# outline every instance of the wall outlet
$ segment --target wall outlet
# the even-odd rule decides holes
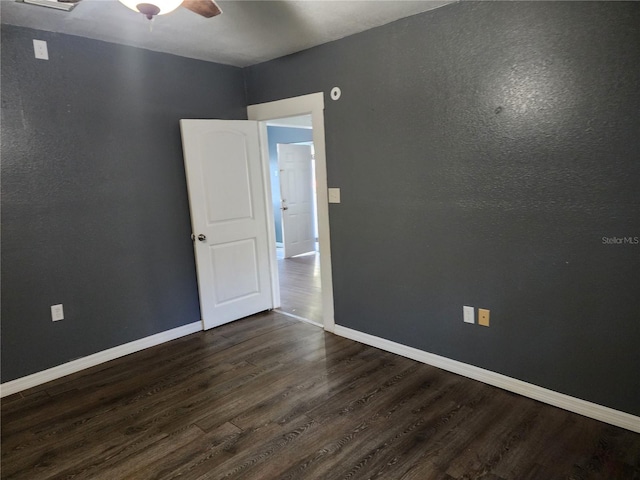
[[[62,320],[64,319],[63,306],[62,304],[58,304],[56,305],[52,305],[51,308],[51,313],[52,321],[57,321]]]
[[[466,323],[475,323],[475,314],[474,307],[468,306],[463,306],[463,321]]]
[[[479,308],[478,311],[478,324],[484,326],[489,327],[490,323],[490,310],[486,309],[483,309]]]

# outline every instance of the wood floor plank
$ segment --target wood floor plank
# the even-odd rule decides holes
[[[485,430],[482,435],[476,437],[471,445],[467,450],[468,454],[459,456],[450,463],[447,473],[455,478],[465,474],[477,477],[485,476],[495,471],[508,454],[517,448],[534,424],[537,418],[538,410],[541,406],[540,404],[527,405],[528,408],[515,408],[515,397],[502,412],[499,418],[495,419]]]
[[[396,427],[402,428],[403,419],[408,418],[415,419],[411,414],[412,409],[423,404],[422,396],[410,394],[415,387],[420,392],[418,385],[425,383],[419,375],[408,380],[404,386],[396,391],[387,390],[365,402],[355,402],[349,407],[337,411],[323,421],[324,431],[318,437],[316,444],[308,449],[312,453],[307,455],[297,464],[293,464],[277,478],[290,479],[317,478],[338,478],[339,472],[330,470],[335,467],[346,468],[353,468],[361,463],[361,455],[368,456],[370,452],[378,448]],[[406,392],[406,397],[399,401],[398,397],[403,397]],[[381,431],[386,433],[381,437]]]
[[[430,428],[426,420],[423,425],[413,425],[419,412],[429,411],[433,423],[453,423],[452,418],[461,408],[453,402],[442,401],[438,393],[442,385],[435,383],[432,375],[446,377],[435,369],[420,364],[420,374],[412,368],[413,376],[404,377],[406,381],[403,386],[398,380],[402,375],[397,376],[386,383],[386,388],[381,388],[372,396],[373,391],[365,392],[361,398],[347,402],[336,410],[327,412],[323,418],[327,431],[335,432],[337,438],[325,445],[313,456],[306,458],[300,466],[291,468],[282,478],[341,478],[340,475],[370,475],[369,468],[374,460],[384,455],[390,435],[397,428],[396,435],[400,438],[408,432],[418,432],[420,427]],[[351,473],[331,470],[335,464],[344,469],[348,466],[352,469]],[[454,382],[460,377],[448,376]],[[384,428],[385,422],[393,423],[388,427]],[[384,436],[379,435],[381,431],[385,432]]]
[[[45,453],[50,456],[61,457],[67,452],[77,450],[80,445],[83,450],[89,451],[92,457],[97,460],[102,455],[110,455],[109,450],[101,447],[112,437],[129,439],[145,436],[154,436],[158,431],[157,425],[166,417],[165,411],[178,399],[192,394],[189,387],[184,389],[172,389],[171,394],[166,394],[165,389],[154,389],[146,395],[142,394],[131,397],[121,404],[112,406],[108,411],[96,408],[78,416],[71,423],[65,415],[51,421],[52,428],[48,431],[43,428],[28,430],[29,436],[23,443],[17,444],[13,441],[3,442],[3,456],[12,452],[22,453],[13,457],[15,463],[22,464],[35,461]],[[215,388],[221,384],[238,381],[244,373],[248,382],[251,377],[247,374],[255,372],[257,367],[247,364],[242,368],[222,364],[217,367],[218,377],[211,387]],[[156,420],[141,427],[134,422],[145,414]],[[81,395],[78,402],[82,403]]]
[[[469,416],[471,412],[468,408],[450,401],[441,401],[435,394],[425,401],[424,396],[430,397],[423,392],[422,395],[415,396],[400,406],[390,402],[382,402],[378,408],[372,404],[373,409],[367,408],[354,411],[354,420],[359,420],[355,429],[336,444],[340,446],[340,461],[323,466],[326,470],[320,470],[322,478],[369,478],[376,474],[379,469],[379,465],[387,463],[405,449],[398,447],[406,442],[412,442],[412,438],[420,438],[424,432],[436,431],[446,425],[460,421]],[[426,416],[416,415],[425,405],[429,405],[430,414]],[[355,435],[356,441],[351,441]]]
[[[325,457],[332,450],[327,448],[327,432],[330,431],[337,435],[348,435],[354,438],[352,431],[355,429],[360,431],[364,430],[362,416],[355,416],[356,409],[344,410],[337,412],[330,426],[326,424],[322,424],[323,428],[307,433],[297,441],[296,448],[278,452],[274,457],[273,465],[270,471],[273,478],[307,478],[313,473],[311,468],[318,465],[317,459]],[[358,402],[359,406],[366,405],[370,406],[369,411],[364,413],[375,419],[380,416],[373,410],[376,403],[397,403],[396,400],[391,400],[392,392],[388,391],[386,397],[379,395],[374,398],[371,394],[366,395],[364,402]],[[391,383],[397,384],[397,378],[407,378],[407,375],[396,375]],[[414,387],[413,383],[422,382],[421,378],[415,378],[408,388]],[[294,463],[294,471],[285,471],[288,465]],[[349,441],[340,442],[340,447],[332,451],[338,451]],[[305,452],[316,452],[316,457],[312,458]],[[246,475],[246,478],[261,478],[258,476]],[[297,458],[302,465],[302,468],[295,464]],[[393,376],[393,372],[386,372],[387,376]]]
[[[230,418],[233,423],[243,428],[249,428],[254,426],[249,421],[245,421],[244,417],[260,418],[259,411],[265,408],[269,409],[268,416],[274,416],[274,412],[270,408],[279,403],[277,397],[287,396],[287,392],[295,390],[309,378],[309,364],[298,363],[294,365],[284,364],[263,377],[259,384],[250,385],[245,389],[233,392],[233,398],[226,396],[209,405],[207,415],[197,420],[197,424],[206,431],[219,424],[221,418]],[[278,393],[265,396],[260,392],[268,391],[263,385],[268,385],[270,390]],[[234,412],[242,412],[239,416]],[[283,401],[289,403],[286,397]],[[262,423],[258,419],[257,424]]]
[[[299,448],[300,439],[319,429],[321,424],[302,415],[285,426],[270,424],[271,429],[281,430],[276,434],[264,435],[263,440],[257,448],[237,450],[237,454],[233,458],[221,465],[217,471],[208,473],[197,480],[213,479],[220,480],[227,478],[233,480],[252,478],[277,478],[268,472],[278,468],[278,453],[287,450],[295,450]]]
[[[118,367],[113,367],[119,374],[104,378],[105,369],[101,369],[85,374],[87,382],[81,386],[82,394],[76,385],[78,376],[70,380],[74,387],[57,390],[60,396],[55,403],[50,401],[49,389],[46,390],[42,407],[27,417],[24,416],[18,407],[3,413],[3,430],[10,434],[14,426],[23,430],[27,427],[37,428],[38,424],[44,422],[50,425],[49,420],[54,410],[57,417],[63,419],[65,413],[71,416],[77,416],[80,409],[89,410],[96,414],[96,408],[107,409],[112,405],[117,403],[119,398],[125,398],[140,391],[151,382],[167,383],[172,380],[171,371],[179,370],[181,375],[186,374],[185,368],[193,368],[199,370],[206,368],[202,354],[191,356],[185,364],[182,355],[173,355],[173,349],[169,348],[164,362],[157,361],[157,357],[164,357],[164,350],[162,356],[155,353],[145,368],[138,366],[146,364],[143,358],[136,364],[126,368]],[[220,343],[213,346],[205,344],[204,348],[209,356],[220,348]],[[81,394],[85,402],[66,402],[66,398],[75,398]],[[116,389],[110,389],[109,385],[117,385]],[[151,388],[161,388],[155,385]],[[150,349],[156,351],[157,347]],[[59,379],[54,383],[58,385]]]
[[[242,436],[242,430],[229,422],[227,422],[210,432],[205,434],[203,438],[175,449],[146,473],[145,478],[150,480],[172,478],[196,478],[215,470],[220,465],[234,456],[233,445]]]
[[[559,409],[546,410],[542,416],[542,408],[539,409],[538,415],[528,431],[521,433],[525,434],[521,438],[522,446],[518,448],[511,448],[506,454],[503,461],[498,464],[494,469],[495,473],[500,476],[507,478],[524,478],[539,467],[536,465],[541,461],[541,457],[549,446],[541,440],[545,438],[556,438],[561,435],[565,427],[565,421],[567,417],[567,412]]]
[[[265,334],[273,333],[276,330],[298,323],[290,317],[274,312],[264,312],[259,314],[246,318],[241,321],[232,322],[215,328],[206,332],[207,335],[220,336],[232,340],[236,343],[241,343],[251,338],[255,338]]]
[[[145,408],[143,412],[137,411],[129,420],[128,432],[135,431],[143,431],[155,428],[171,429],[173,427],[177,428],[184,423],[191,424],[200,424],[201,419],[211,415],[214,405],[228,405],[228,402],[234,398],[241,398],[244,394],[255,390],[253,383],[281,368],[281,364],[274,364],[267,367],[255,367],[238,376],[231,375],[222,377],[214,384],[209,383],[187,386],[182,390],[174,392],[168,397],[161,399],[162,403],[152,408]],[[225,422],[217,421],[215,426]]]
[[[190,426],[182,430],[177,431],[167,435],[160,440],[146,445],[124,459],[114,462],[106,469],[103,468],[98,471],[91,473],[90,478],[97,480],[111,480],[115,478],[147,478],[148,472],[156,469],[156,464],[182,444],[188,444],[197,439],[201,439],[205,434],[195,426]]]
[[[279,310],[320,323],[323,321],[320,268],[319,253],[287,258],[278,258],[278,263],[280,283],[281,303]]]
[[[426,461],[411,466],[402,476],[394,477],[400,480],[456,480],[444,472],[443,472],[436,466]]]
[[[591,480],[640,480],[640,435],[518,396],[514,394],[339,337],[276,312],[269,312],[170,342],[9,397],[2,404],[1,479],[121,479],[331,480],[348,479],[459,480],[463,479],[524,480],[578,479]]]
[[[333,397],[338,390],[345,388],[351,384],[354,377],[366,370],[370,370],[369,358],[365,355],[344,356],[342,362],[335,363],[329,369],[320,371],[310,375],[307,369],[302,370],[297,377],[290,377],[286,383],[272,393],[261,398],[260,402],[247,409],[232,419],[233,423],[243,428],[250,428],[271,422],[275,422],[284,425],[301,414],[309,412],[315,405],[324,403]],[[346,353],[350,353],[354,350],[350,349]]]

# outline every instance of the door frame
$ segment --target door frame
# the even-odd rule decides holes
[[[264,153],[268,150],[266,121],[301,115],[311,115],[312,122],[315,159],[316,189],[318,237],[320,256],[323,326],[325,330],[333,332],[335,327],[329,220],[328,189],[326,159],[324,118],[324,95],[320,92],[264,103],[247,106],[247,119],[260,122],[260,135]],[[270,266],[271,270],[273,301],[274,306],[280,306],[280,296],[275,239],[275,227],[272,222],[267,222],[269,230]],[[265,181],[265,193],[267,197],[267,214],[269,218],[273,218],[273,206],[271,200],[271,188],[269,164],[269,155],[262,155],[263,169],[263,177]]]

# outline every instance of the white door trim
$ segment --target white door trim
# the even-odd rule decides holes
[[[332,277],[329,219],[328,193],[324,120],[324,96],[322,92],[260,104],[247,106],[248,119],[262,122],[282,118],[310,114],[312,118],[314,148],[315,152],[316,186],[318,217],[318,236],[320,257],[323,321],[324,330],[333,332],[335,326]],[[275,236],[270,233],[270,249],[275,253]],[[263,171],[269,171],[268,166],[269,159],[268,155],[263,157],[264,162]],[[277,265],[272,271],[272,278],[277,286]],[[272,203],[270,197],[267,202],[268,207]],[[279,305],[279,292],[277,305]]]

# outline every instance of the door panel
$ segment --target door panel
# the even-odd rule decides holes
[[[234,242],[211,246],[211,253],[215,282],[216,305],[220,305],[259,294],[260,281],[255,239],[251,238]],[[237,274],[227,278],[224,272],[237,271]]]
[[[200,146],[200,157],[211,159],[203,164],[203,180],[207,186],[206,191],[207,219],[209,225],[226,220],[237,220],[252,217],[252,206],[253,202],[250,182],[249,157],[246,148],[246,138],[241,132],[232,131],[214,132],[202,139]]]
[[[196,239],[194,243],[202,315],[205,328],[211,328],[267,309],[272,308],[271,282],[267,236],[266,209],[257,121],[180,120],[193,230]]]

